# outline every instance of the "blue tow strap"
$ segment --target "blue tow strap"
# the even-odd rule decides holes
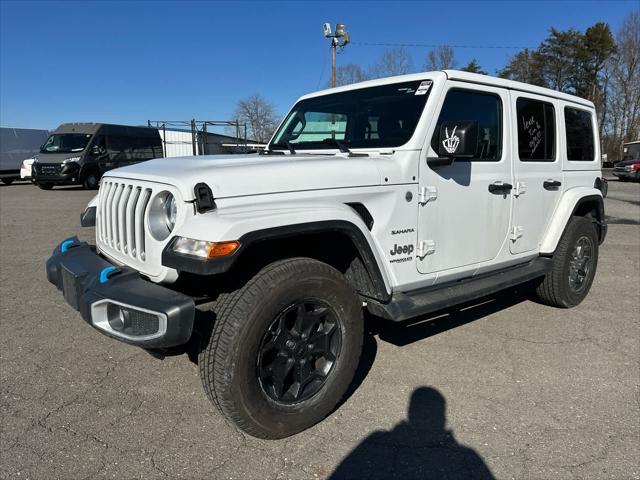
[[[74,243],[74,240],[70,239],[63,242],[60,247],[61,253],[65,253]]]
[[[103,284],[107,282],[109,273],[116,270],[116,267],[112,266],[103,269],[100,274],[100,283]]]

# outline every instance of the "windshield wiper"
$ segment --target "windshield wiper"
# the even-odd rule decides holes
[[[259,151],[259,155],[283,155],[285,154],[283,151],[273,150],[270,145],[267,149],[264,149]]]
[[[347,153],[349,157],[367,157],[370,156],[366,153],[355,153],[350,150],[345,144],[345,143],[341,141],[334,138],[327,138],[323,140],[323,143],[332,144],[338,147],[341,153]]]
[[[294,148],[289,140],[286,140],[285,142],[287,147],[292,155],[295,155],[296,153],[295,149]]]
[[[333,138],[326,138],[322,140],[322,143],[336,146],[340,151],[342,153],[351,153],[350,149],[341,141],[337,139]]]

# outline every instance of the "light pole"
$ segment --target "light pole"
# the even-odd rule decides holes
[[[336,51],[337,47],[344,48],[350,41],[349,33],[345,30],[345,25],[338,23],[335,27],[335,33],[332,34],[330,23],[324,23],[323,28],[324,36],[331,39],[332,61],[332,67],[331,86],[336,87]]]

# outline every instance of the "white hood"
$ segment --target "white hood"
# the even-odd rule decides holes
[[[381,175],[371,157],[349,157],[343,154],[333,155],[262,155],[221,155],[178,157],[156,159],[109,171],[105,176],[142,180],[173,185],[180,191],[183,200],[189,201],[194,199],[194,186],[199,183],[206,183],[211,189],[215,198],[222,198],[284,192],[381,185]]]

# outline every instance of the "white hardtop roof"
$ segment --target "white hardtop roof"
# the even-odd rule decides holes
[[[594,109],[594,104],[586,99],[554,90],[525,83],[501,78],[456,70],[443,70],[417,73],[391,77],[381,78],[323,90],[315,92],[302,96],[299,100],[315,97],[328,94],[400,82],[421,80],[426,78],[443,80],[446,79],[497,87],[520,91],[559,99],[589,107]]]

